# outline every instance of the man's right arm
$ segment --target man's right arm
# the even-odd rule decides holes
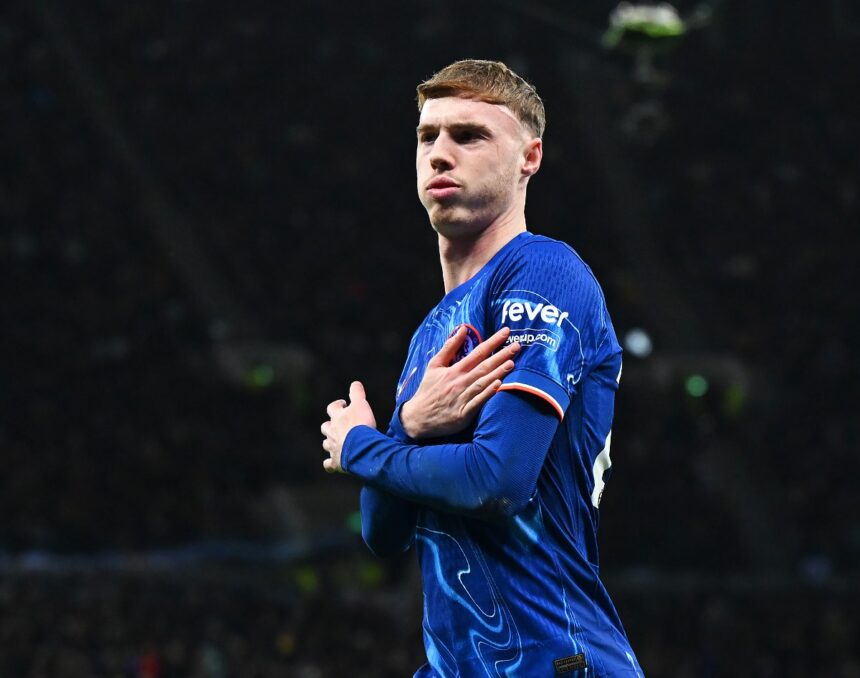
[[[360,493],[360,508],[362,536],[369,549],[376,555],[382,557],[396,555],[409,549],[414,542],[417,517],[417,506],[413,503],[366,484]],[[400,424],[400,406],[395,412],[386,435],[394,440],[404,443],[413,443]]]
[[[381,490],[366,485],[361,489],[360,502],[362,536],[368,548],[377,556],[384,557],[399,554],[409,549],[414,542],[417,518],[417,508],[415,504],[401,499]]]
[[[472,442],[420,446],[395,441],[366,425],[356,425],[346,433],[339,461],[344,471],[358,476],[377,489],[434,509],[491,519],[507,519],[522,510],[532,497],[546,455],[559,424],[558,414],[542,400],[529,394],[514,391],[497,393],[481,411]]]
[[[459,431],[472,421],[480,409],[499,387],[502,377],[513,368],[512,359],[520,349],[516,343],[494,353],[504,345],[510,332],[505,328],[491,336],[464,359],[452,365],[455,356],[465,340],[466,334],[462,325],[429,363],[417,392],[413,398],[397,407],[386,435],[397,442],[411,445],[416,442],[406,431],[404,412],[406,405],[417,406],[419,413],[411,418],[417,425],[417,431],[425,436],[437,436]],[[360,497],[362,533],[365,542],[372,552],[380,556],[393,555],[407,550],[414,542],[417,508],[415,504],[369,485],[364,485]]]

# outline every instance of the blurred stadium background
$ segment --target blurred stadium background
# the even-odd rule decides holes
[[[781,4],[735,0],[676,4],[687,29],[670,38],[629,33],[611,47],[604,38],[614,4],[605,2],[288,2],[7,0],[0,7],[0,347],[0,677],[405,677],[421,663],[420,586],[412,554],[382,562],[365,551],[356,530],[358,483],[322,473],[319,428],[325,405],[360,377],[384,422],[411,331],[442,292],[434,238],[414,193],[414,85],[438,68],[463,56],[501,59],[536,83],[549,109],[545,165],[530,190],[530,228],[572,242],[601,279],[627,353],[613,441],[614,472],[601,508],[604,575],[649,677],[860,677],[860,523],[858,433],[857,293],[860,10],[853,0]]]

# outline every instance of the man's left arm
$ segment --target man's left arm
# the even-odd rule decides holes
[[[514,368],[501,380],[500,390],[481,409],[473,439],[469,443],[442,445],[409,445],[390,440],[375,430],[369,407],[361,394],[347,407],[339,407],[324,426],[324,447],[332,456],[324,462],[329,471],[344,470],[364,478],[370,485],[417,502],[462,513],[497,509],[508,515],[527,504],[554,434],[598,346],[607,334],[605,305],[593,275],[573,251],[558,242],[537,239],[525,247],[496,274],[488,297],[493,300],[489,311],[492,327],[510,326],[509,343],[519,342],[523,348]]]
[[[462,325],[430,361],[417,391],[411,399],[396,408],[386,435],[390,439],[409,445],[417,443],[406,430],[405,405],[417,407],[421,415],[414,430],[416,435],[423,437],[437,436],[460,431],[470,423],[484,404],[501,385],[501,378],[514,367],[511,359],[520,348],[516,343],[494,353],[503,346],[509,333],[505,328],[483,342],[463,360],[457,361],[456,356],[467,338]],[[362,489],[360,499],[362,536],[369,549],[376,555],[384,557],[404,552],[414,543],[418,508],[416,504],[366,483]]]
[[[472,441],[467,443],[417,446],[398,442],[374,430],[371,410],[357,381],[350,389],[350,405],[333,409],[329,414],[332,418],[324,432],[327,436],[323,446],[332,456],[324,462],[328,471],[342,470],[362,478],[371,486],[410,501],[449,511],[489,517],[509,517],[523,509],[533,494],[542,465],[559,422],[557,415],[538,398],[522,393],[499,393],[488,401],[480,413]]]

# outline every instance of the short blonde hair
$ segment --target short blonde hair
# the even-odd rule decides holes
[[[544,105],[534,87],[501,62],[482,60],[467,59],[455,62],[435,73],[432,77],[418,85],[418,110],[421,111],[426,100],[454,96],[507,106],[515,115],[519,121],[538,137],[542,137],[546,126]]]

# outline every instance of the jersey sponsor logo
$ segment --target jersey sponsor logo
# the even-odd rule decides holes
[[[506,342],[508,344],[518,342],[523,347],[537,344],[545,347],[552,351],[556,351],[560,345],[561,336],[557,333],[547,329],[526,328],[513,330]]]
[[[555,306],[551,304],[543,302],[534,303],[527,301],[514,301],[509,299],[504,301],[502,309],[502,324],[508,321],[514,322],[518,322],[526,318],[530,321],[534,321],[538,316],[542,322],[561,327],[563,321],[569,316],[569,312],[563,312]]]
[[[540,345],[552,351],[557,351],[563,338],[562,324],[570,315],[536,293],[525,290],[506,290],[504,293],[512,295],[501,302],[501,325],[509,324],[512,328],[507,343],[517,342],[522,346]],[[545,323],[546,327],[532,326],[521,328],[516,325],[521,323],[536,324]],[[525,294],[536,298],[531,301],[524,299]]]

